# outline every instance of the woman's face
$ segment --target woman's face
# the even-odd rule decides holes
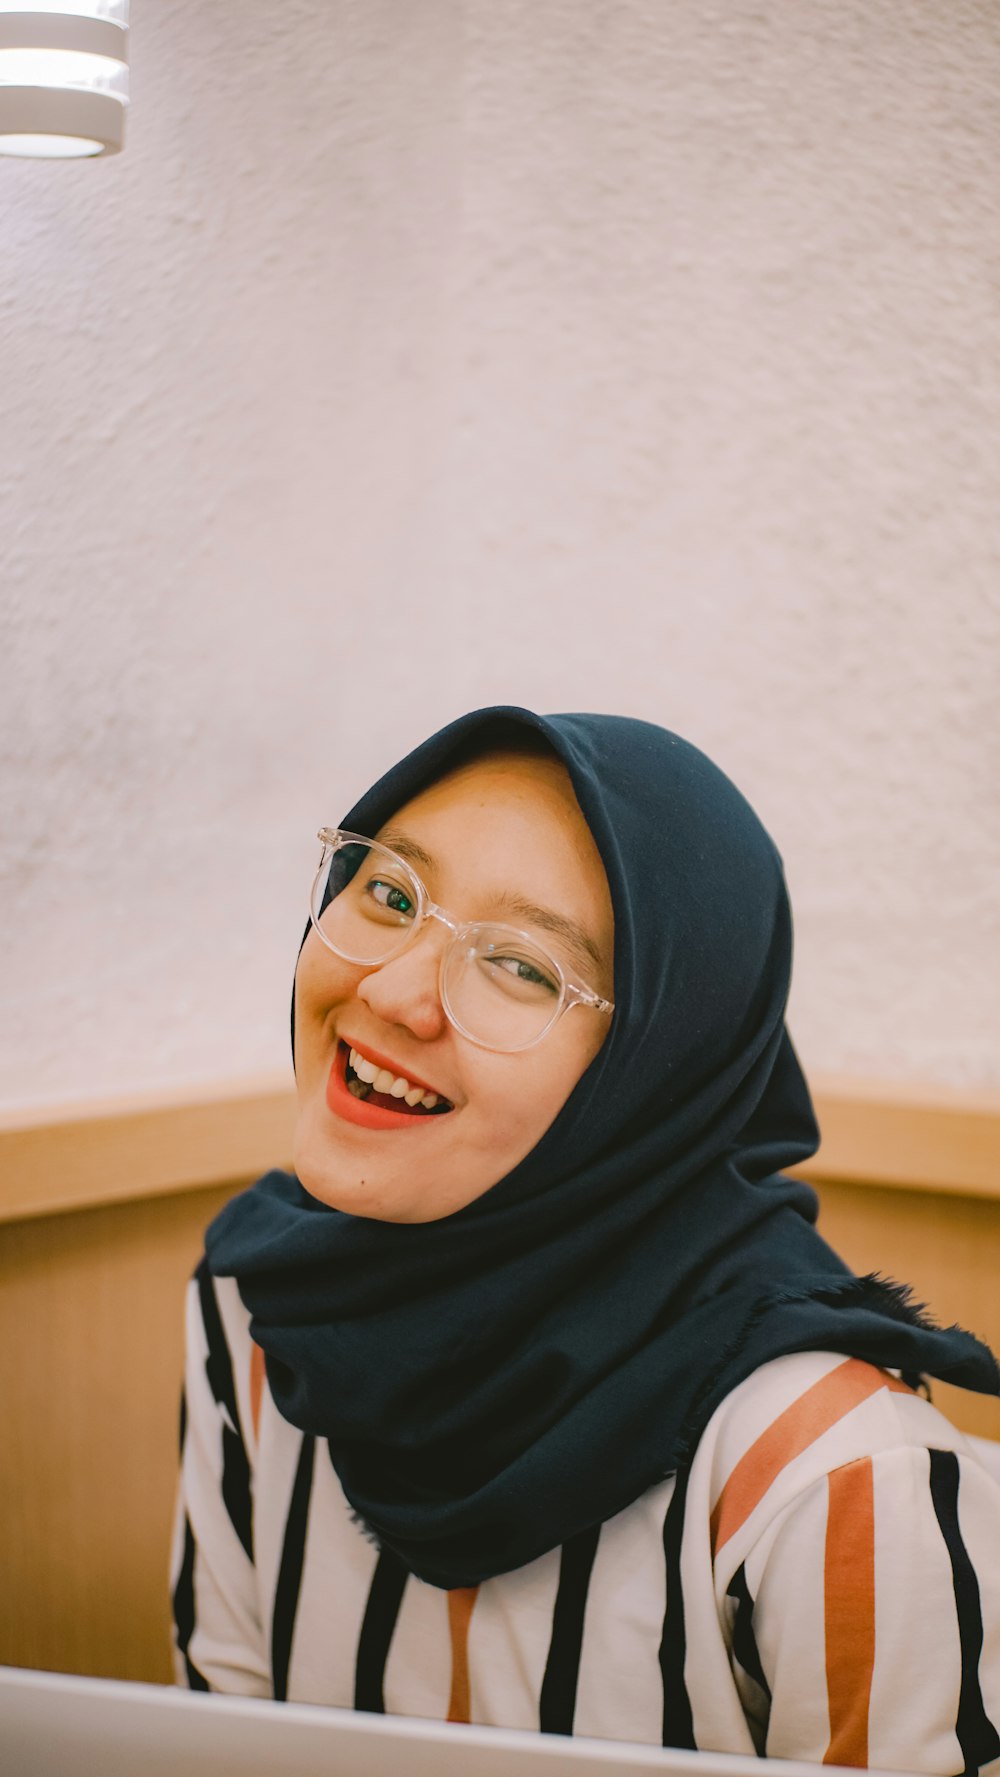
[[[298,1109],[294,1157],[298,1178],[315,1197],[345,1212],[387,1221],[422,1222],[444,1217],[474,1200],[502,1178],[535,1146],[602,1045],[609,1016],[587,1006],[572,1006],[536,1046],[512,1054],[480,1049],[457,1032],[444,1013],[438,989],[438,967],[449,933],[440,921],[429,918],[407,948],[375,970],[339,959],[310,929],[296,973],[295,1044]],[[419,869],[432,900],[463,921],[494,919],[525,929],[572,973],[609,999],[613,997],[613,914],[604,867],[562,764],[553,757],[515,752],[491,752],[443,777],[400,809],[378,836],[388,845],[408,840],[432,861]],[[345,1058],[351,1048],[390,1072],[435,1091],[452,1108],[393,1119],[378,1128],[343,1088]],[[602,959],[585,970],[564,941],[542,925],[505,910],[512,895],[576,924]]]

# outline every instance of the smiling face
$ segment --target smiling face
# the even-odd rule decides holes
[[[347,962],[331,952],[310,928],[296,972],[295,1049],[298,1108],[294,1161],[302,1185],[320,1200],[349,1213],[387,1221],[424,1222],[450,1215],[484,1193],[531,1151],[551,1123],[605,1039],[608,1016],[585,1005],[571,1007],[537,1045],[517,1053],[498,1053],[477,1046],[459,1034],[445,1015],[439,992],[439,964],[449,931],[429,918],[408,946],[376,970]],[[450,772],[401,808],[378,837],[426,860],[418,868],[432,901],[464,921],[495,919],[518,926],[603,997],[612,995],[613,915],[605,871],[563,765],[548,753],[493,751]],[[370,1081],[372,1067],[438,1095],[438,1105],[388,1108],[388,1077],[373,1080],[383,1110],[352,1095],[348,1086],[355,1068]],[[552,931],[551,915],[577,926],[601,959],[584,969],[563,936]],[[537,908],[541,918],[511,917],[511,904]]]

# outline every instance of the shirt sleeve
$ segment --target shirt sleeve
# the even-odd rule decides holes
[[[971,1452],[904,1446],[853,1459],[813,1482],[766,1526],[730,1582],[731,1661],[743,1708],[763,1752],[770,1756],[951,1777],[960,1772],[1000,1773],[1000,1484]]]
[[[252,1471],[234,1380],[234,1358],[225,1334],[214,1282],[203,1262],[189,1288],[187,1308],[187,1348],[181,1420],[181,1469],[175,1520],[171,1574],[176,1682],[189,1688],[258,1696],[272,1695],[269,1661],[258,1601],[253,1544]]]

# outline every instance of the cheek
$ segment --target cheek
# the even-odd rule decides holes
[[[300,953],[294,980],[294,1021],[296,1074],[300,1074],[314,1056],[327,1018],[333,1009],[351,995],[356,974],[325,949],[314,933],[310,933]]]
[[[304,943],[298,959],[295,978],[297,1003],[301,995],[304,1010],[322,1015],[333,1006],[351,996],[364,970],[339,958],[324,945],[312,929]]]
[[[308,1061],[312,1045],[311,1038],[315,1027],[314,988],[311,966],[304,950],[295,972],[294,987],[294,1053],[297,1076],[301,1079],[302,1068]]]
[[[494,1145],[494,1151],[507,1157],[516,1152],[520,1157],[537,1143],[559,1113],[590,1061],[592,1055],[571,1045],[567,1048],[554,1046],[547,1054],[545,1043],[519,1057],[517,1068],[508,1068],[487,1087],[486,1081],[480,1084],[480,1103],[484,1109],[489,1141]]]

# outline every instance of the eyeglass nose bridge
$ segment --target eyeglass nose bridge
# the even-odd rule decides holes
[[[450,935],[441,959],[442,970],[449,953],[457,943],[461,942],[466,935],[477,929],[477,922],[460,921],[454,915],[428,899],[424,904],[423,917],[418,923],[413,936],[418,935],[427,918],[435,918],[446,927]]]
[[[461,933],[465,928],[464,924],[458,920],[446,910],[428,900],[423,909],[425,919],[429,917],[435,918],[443,924],[454,937]]]
[[[425,891],[418,917],[401,945],[394,954],[383,960],[390,963],[397,956],[408,952],[413,942],[426,928],[429,919],[436,919],[445,927],[449,937],[444,946],[439,965],[439,983],[446,959],[454,943],[460,940],[463,934],[470,929],[467,923],[460,921],[445,909],[430,900]]]
[[[444,987],[444,977],[446,965],[456,946],[473,927],[469,922],[460,921],[452,914],[427,898],[424,903],[422,915],[411,935],[411,939],[419,936],[420,931],[426,928],[428,919],[434,918],[443,925],[449,935],[442,949],[439,961],[439,993],[447,1015],[457,1028],[462,1028],[452,1014]]]

